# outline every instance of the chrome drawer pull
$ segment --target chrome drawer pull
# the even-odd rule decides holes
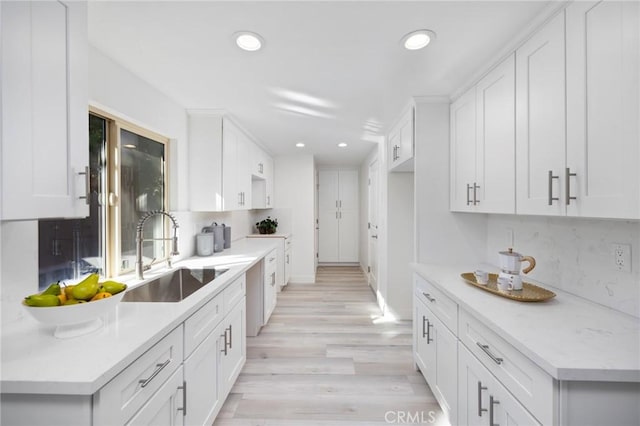
[[[229,341],[228,343],[229,349],[232,349],[232,325],[229,325],[228,329],[229,331]]]
[[[570,180],[571,177],[576,177],[577,175],[576,173],[572,173],[570,172],[570,168],[566,168],[565,171],[565,184],[566,192],[565,197],[566,205],[570,205],[570,201],[575,199],[576,201],[577,197],[573,197],[569,194],[571,193],[570,189],[571,185]]]
[[[433,323],[432,325],[428,319],[427,322],[427,344],[428,344],[434,340],[430,337],[430,329],[433,325]]]
[[[489,419],[489,425],[492,426],[499,426],[499,424],[494,423],[494,410],[493,408],[495,404],[499,404],[499,401],[492,396],[490,396]]]
[[[466,192],[467,196],[467,206],[471,204],[471,202],[469,192],[471,188],[471,185],[467,184],[467,188]]]
[[[220,335],[220,337],[224,337],[224,348],[219,352],[223,352],[225,356],[228,354],[228,344],[227,333],[227,329],[225,329],[224,335]]]
[[[424,296],[425,297],[431,302],[435,302],[436,300],[435,298],[431,297],[432,296],[428,293],[426,293],[422,292],[422,293]]]
[[[483,412],[487,412],[488,411],[486,408],[482,408],[482,392],[483,390],[487,390],[487,387],[482,386],[482,382],[478,381],[478,416],[481,417]]]
[[[489,345],[484,345],[479,342],[476,342],[479,347],[497,364],[499,365],[503,362],[503,358],[497,357],[489,350]]]
[[[187,382],[183,380],[183,386],[180,386],[176,389],[183,390],[183,407],[179,408],[177,408],[177,411],[182,411],[183,413],[183,417],[187,415]]]
[[[139,382],[140,383],[142,388],[146,387],[170,362],[172,360],[168,359],[164,363],[160,363],[156,364],[156,368],[155,370],[149,378],[145,379],[140,379]]]
[[[85,166],[85,168],[84,172],[78,172],[78,175],[84,175],[85,179],[85,194],[86,195],[77,197],[80,199],[84,199],[86,204],[90,206],[91,196],[90,198],[91,190],[90,183],[91,177],[90,172],[90,168],[89,166]]]
[[[426,328],[425,324],[426,322],[426,318],[423,314],[422,329],[422,336],[423,338],[427,336]]]
[[[560,177],[558,176],[554,176],[552,170],[548,170],[548,205],[552,205],[553,201],[557,201],[560,199],[557,197],[553,197],[553,179],[557,179]]]

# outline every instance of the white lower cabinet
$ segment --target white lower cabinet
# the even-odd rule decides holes
[[[263,294],[264,298],[263,325],[266,325],[277,303],[277,282],[276,278],[278,259],[277,250],[273,249],[265,258],[264,263],[264,292]]]
[[[481,363],[461,343],[458,353],[458,385],[458,391],[459,411],[458,424],[472,426],[477,425],[502,426],[529,425],[536,425],[540,424],[518,401],[505,387],[501,385]]]
[[[414,304],[414,322],[416,329],[414,336],[415,361],[425,377],[436,398],[452,424],[456,424],[457,416],[457,338],[417,295]]]
[[[152,398],[140,409],[132,419],[125,424],[128,426],[153,426],[157,425],[174,426],[181,426],[185,424],[185,420],[184,413],[186,409],[186,392],[185,383],[183,380],[183,368],[179,367],[177,371],[166,381]]]
[[[230,391],[246,361],[246,300],[244,297],[227,315],[223,323],[224,327],[221,333],[220,356],[220,382],[219,386],[223,393],[223,402]]]

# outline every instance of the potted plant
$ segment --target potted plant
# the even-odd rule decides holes
[[[268,215],[267,218],[261,221],[256,223],[256,227],[258,230],[260,234],[272,234],[276,232],[276,229],[278,225],[278,223],[277,219],[272,219]]]

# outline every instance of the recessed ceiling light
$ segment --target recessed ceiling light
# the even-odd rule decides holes
[[[340,148],[344,148],[347,147],[347,143],[341,142],[343,143],[339,143],[337,146]]]
[[[305,147],[305,144],[300,142],[298,143],[296,143],[295,146],[299,148],[301,148]]]
[[[264,43],[264,40],[259,34],[247,31],[235,32],[234,36],[237,45],[242,49],[248,51],[255,51],[260,50]]]
[[[432,41],[436,39],[436,35],[433,31],[429,30],[418,30],[410,33],[406,35],[402,38],[402,42],[405,48],[409,50],[417,50],[421,49],[425,47]]]
[[[129,149],[137,149],[137,146],[133,144],[126,144],[122,146]]]

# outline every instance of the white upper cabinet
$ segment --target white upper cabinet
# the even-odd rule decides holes
[[[564,183],[565,149],[565,66],[564,13],[560,13],[516,51],[516,86],[517,170],[517,214],[532,214],[555,215],[564,213],[564,196],[560,193]]]
[[[222,211],[224,207],[222,176],[223,163],[222,138],[223,117],[218,115],[193,114],[189,115],[189,165],[190,177],[189,181],[190,193],[190,210],[195,211]]]
[[[190,187],[191,211],[227,211],[271,207],[262,200],[262,205],[254,206],[252,195],[252,180],[256,146],[237,125],[227,118],[218,114],[194,111],[189,116]],[[270,185],[262,188],[263,198],[272,203],[273,184],[271,179]],[[273,172],[272,160],[268,158],[261,160],[265,163],[264,172],[272,176]]]
[[[389,164],[390,171],[413,171],[414,146],[415,122],[415,108],[412,103],[404,111],[400,119],[392,128],[388,136]]]
[[[476,188],[476,206],[479,211],[487,213],[515,213],[515,62],[514,55],[510,55],[507,59],[502,62],[479,82],[476,87],[477,115],[476,179],[478,188]]]
[[[0,218],[4,220],[61,217],[86,217],[90,213],[87,202],[89,153],[88,132],[88,47],[86,2],[1,2],[2,70],[2,137],[1,141],[2,163],[2,197]]]
[[[521,47],[516,53],[517,87],[517,213],[616,218],[640,218],[640,177],[638,166],[640,161],[639,102],[640,57],[639,42],[639,8],[637,2],[602,1],[598,2],[574,2]]]
[[[567,122],[567,157],[566,168],[572,175],[565,184],[567,194],[576,200],[564,198],[568,216],[578,216],[622,218],[640,218],[640,150],[639,111],[640,93],[639,79],[640,35],[639,2],[600,1],[573,2],[566,10]]]
[[[274,169],[273,159],[255,143],[251,143],[251,162],[250,167],[251,171],[252,189],[251,193],[252,199],[252,208],[256,209],[273,208],[273,191]]]
[[[476,88],[473,87],[454,102],[450,109],[450,159],[451,163],[450,200],[450,209],[454,211],[471,211],[474,207],[474,202],[477,198],[476,165]],[[473,195],[476,190],[476,196]]]
[[[514,56],[512,54],[485,76],[480,82],[451,105],[451,211],[471,211],[489,213],[515,213],[515,73]]]

